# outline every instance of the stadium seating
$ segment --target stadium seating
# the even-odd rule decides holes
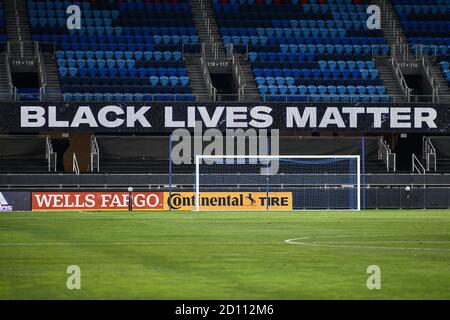
[[[143,2],[138,0],[116,1],[97,1],[84,2],[80,4],[83,16],[83,24],[81,30],[70,30],[66,29],[65,8],[72,3],[68,1],[40,1],[28,0],[28,10],[33,41],[56,42],[56,55],[59,74],[65,101],[174,101],[194,101],[182,56],[182,45],[188,43],[198,43],[199,39],[191,16],[189,2],[185,0]]]
[[[409,42],[415,51],[422,50],[424,53],[435,56],[440,64],[444,75],[450,87],[450,71],[449,67],[450,57],[450,0],[393,0],[396,11]]]
[[[212,0],[217,21],[223,41],[226,46],[231,43],[237,52],[248,52],[248,56],[260,95],[264,100],[275,101],[330,101],[334,102],[345,101],[369,101],[380,102],[389,100],[372,58],[373,55],[389,55],[389,48],[381,30],[367,30],[365,21],[367,4],[356,4],[351,0],[310,1],[306,3],[296,0],[281,1],[275,0],[258,1],[254,0]]]
[[[0,2],[0,43],[3,43],[7,41],[7,38],[5,24],[5,17],[4,13],[3,2]]]

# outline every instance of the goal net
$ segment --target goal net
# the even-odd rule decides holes
[[[360,210],[360,157],[355,155],[316,156],[212,156],[200,155],[196,157],[194,210],[330,210]]]

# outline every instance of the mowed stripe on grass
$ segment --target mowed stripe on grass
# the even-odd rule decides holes
[[[17,213],[0,215],[0,299],[83,299],[133,298],[148,299],[385,299],[450,299],[450,211],[442,210],[373,210],[358,212],[211,212],[205,213],[183,212],[142,212],[130,214],[126,212],[91,212]],[[81,270],[81,290],[67,290],[66,285],[68,265],[78,265]],[[369,265],[377,265],[381,268],[382,290],[369,290],[366,286]],[[310,245],[293,245],[284,241],[302,237]]]

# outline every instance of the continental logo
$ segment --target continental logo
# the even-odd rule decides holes
[[[292,210],[292,193],[288,192],[269,192],[269,194],[262,192],[204,192],[200,194],[200,209],[203,210],[274,210]],[[195,208],[195,193],[191,192],[174,192],[170,193],[166,192],[164,196],[165,202],[164,210],[191,210]]]

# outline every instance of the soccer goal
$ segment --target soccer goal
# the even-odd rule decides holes
[[[196,159],[195,170],[195,193],[194,210],[245,210],[360,210],[361,185],[360,173],[361,167],[359,155],[298,155],[282,156],[266,155],[244,156],[216,155],[212,156],[198,155]]]

